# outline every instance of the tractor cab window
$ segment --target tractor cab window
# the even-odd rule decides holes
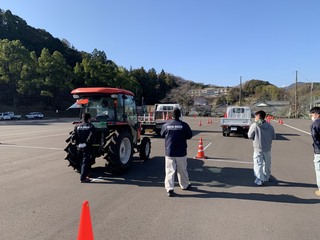
[[[111,97],[107,97],[95,96],[90,98],[89,97],[89,102],[86,111],[89,112],[92,116],[92,117],[96,119],[96,120],[105,121],[115,120],[114,109],[114,105],[113,101],[114,101]]]
[[[133,97],[131,96],[127,96],[125,100],[125,113],[128,121],[132,123],[133,123],[137,122],[136,105]]]

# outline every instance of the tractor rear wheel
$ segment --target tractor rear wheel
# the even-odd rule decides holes
[[[77,149],[76,145],[71,143],[71,141],[70,141],[65,149],[64,149],[67,153],[65,160],[68,160],[69,162],[69,166],[73,166],[72,167],[79,172],[81,171],[81,163],[78,157]]]
[[[131,134],[127,131],[125,131],[118,133],[117,131],[113,131],[107,138],[107,139],[106,143],[104,147],[104,151],[106,152],[105,158],[108,163],[108,168],[114,173],[122,173],[129,169],[130,166],[133,160],[133,146]]]
[[[74,137],[74,133],[73,131],[68,134],[70,135],[68,139],[66,139],[67,145],[65,149],[63,150],[68,153],[67,154],[65,158],[65,160],[69,161],[69,166],[71,166],[77,171],[80,173],[81,172],[82,158],[79,154],[78,151],[76,144],[73,142],[72,141],[73,135]],[[96,156],[93,153],[91,156],[91,165],[94,165]]]

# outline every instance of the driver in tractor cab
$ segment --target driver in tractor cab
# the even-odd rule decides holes
[[[73,141],[76,144],[78,152],[78,156],[81,164],[81,168],[80,181],[82,183],[86,182],[90,182],[89,173],[91,168],[92,162],[91,163],[92,157],[92,145],[94,140],[95,128],[93,124],[91,122],[91,117],[90,113],[84,113],[82,116],[82,123],[79,125],[75,127],[74,132]]]
[[[107,118],[107,120],[114,120],[114,110],[112,104],[110,104],[107,100],[103,100],[97,107],[97,114],[96,119],[99,120],[101,119],[102,120],[105,118]]]

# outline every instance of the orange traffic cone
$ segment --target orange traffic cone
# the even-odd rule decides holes
[[[279,119],[278,122],[279,124],[283,124],[283,120],[281,119]]]
[[[78,235],[78,240],[94,240],[92,228],[91,218],[90,215],[89,203],[90,202],[87,201],[83,202],[81,215],[80,220]]]
[[[208,158],[204,155],[204,152],[202,138],[200,138],[199,143],[197,156],[195,158],[200,159],[204,159]]]
[[[202,126],[201,119],[199,122],[199,126]]]

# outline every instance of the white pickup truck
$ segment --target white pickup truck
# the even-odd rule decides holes
[[[142,116],[139,117],[139,121],[141,125],[141,134],[145,134],[146,131],[150,132],[154,132],[158,135],[160,135],[161,129],[164,124],[169,120],[172,119],[172,115],[174,108],[178,108],[181,109],[179,104],[175,103],[168,103],[164,104],[155,104],[152,111],[148,113],[146,113]]]
[[[11,120],[20,120],[22,116],[20,115],[18,115],[13,112],[6,112],[3,114],[5,114],[9,115]]]
[[[222,128],[222,132],[223,136],[230,136],[230,133],[234,133],[241,134],[246,138],[248,137],[247,134],[249,129],[252,122],[251,121],[252,116],[251,115],[251,111],[250,107],[242,106],[229,106],[226,111],[225,117],[220,119],[220,123]]]

